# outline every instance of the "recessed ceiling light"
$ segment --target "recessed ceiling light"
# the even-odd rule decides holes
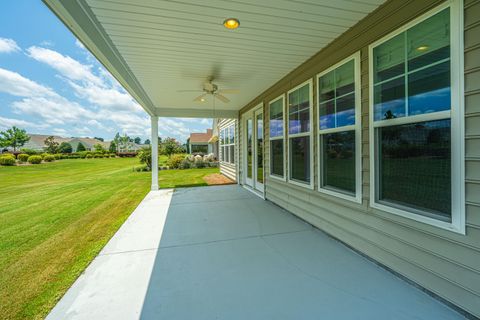
[[[418,47],[415,49],[418,51],[425,51],[429,49],[429,46],[423,45]]]
[[[205,98],[201,98],[200,101],[201,102],[205,102]]]
[[[229,18],[224,20],[223,25],[228,29],[233,29],[231,30],[238,28],[240,24],[239,20],[235,18]]]

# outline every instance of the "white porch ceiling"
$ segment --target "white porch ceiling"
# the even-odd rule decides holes
[[[258,95],[324,47],[379,6],[385,0],[241,0],[237,1],[217,0],[200,1],[196,0],[165,1],[161,0],[77,0],[77,6],[84,12],[77,12],[78,8],[68,2],[72,0],[44,0],[47,4],[117,78],[130,77],[119,82],[134,84],[126,87],[149,112],[162,116],[225,116],[236,112]],[[226,104],[216,99],[216,115],[213,114],[212,98],[208,96],[206,102],[192,102],[200,93],[179,93],[178,90],[201,90],[203,82],[211,75],[220,89],[239,89],[241,93],[225,95],[232,101]],[[238,18],[241,24],[237,30],[228,30],[222,26],[223,19],[231,17]],[[112,65],[106,60],[114,53],[121,63]],[[111,53],[103,51],[101,41],[106,43]],[[95,25],[95,32],[89,31],[87,23]],[[111,70],[125,67],[125,70]]]

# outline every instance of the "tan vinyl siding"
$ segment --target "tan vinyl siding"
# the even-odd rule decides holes
[[[465,133],[466,235],[458,234],[375,209],[369,208],[369,165],[369,98],[368,45],[443,2],[438,0],[410,1],[390,0],[310,59],[289,74],[242,109],[240,115],[264,101],[265,107],[265,136],[266,198],[274,202],[383,264],[476,316],[480,316],[480,0],[466,0],[464,5],[465,11]],[[282,94],[357,51],[361,51],[362,187],[363,203],[359,204],[317,192],[317,134],[314,135],[314,172],[315,190],[310,190],[277,180],[269,178],[269,112],[268,103]],[[314,132],[317,132],[316,95],[316,82],[314,82],[313,92],[314,118]]]
[[[226,162],[220,161],[220,172],[224,175],[237,182],[237,177],[238,151],[238,121],[235,119],[221,119],[218,124],[218,132],[220,133],[221,130],[235,123],[235,164],[228,163]],[[223,150],[221,147],[219,141],[219,159],[222,159],[222,154]]]

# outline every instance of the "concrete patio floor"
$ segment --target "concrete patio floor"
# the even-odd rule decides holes
[[[465,319],[450,308],[390,273],[284,210],[236,185],[155,191],[150,193],[50,313],[47,319],[283,319],[460,319]]]

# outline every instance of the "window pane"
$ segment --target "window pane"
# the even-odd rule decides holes
[[[355,162],[355,131],[347,131],[343,132],[321,135],[322,141],[322,146],[323,160],[322,167],[323,171],[322,182],[322,187],[332,188],[337,190],[346,192],[351,194],[355,194],[356,185]]]
[[[374,48],[373,50],[374,84],[401,75],[405,73],[405,33],[402,33]]]
[[[409,115],[413,115],[422,114],[446,110],[450,110],[451,102],[450,77],[450,63],[448,60],[447,62],[430,67],[413,73],[409,75],[409,82],[408,86],[409,90]]]
[[[451,155],[450,120],[433,121],[388,127],[378,128],[379,162],[379,181],[378,200],[401,207],[407,207],[428,212],[423,214],[449,221],[451,216]]]
[[[232,145],[228,148],[230,148],[230,163],[234,164],[235,162],[235,147],[236,146]]]
[[[320,101],[324,101],[324,102],[335,98],[335,90],[334,71],[331,71],[319,78],[319,95]]]
[[[405,80],[403,76],[394,80],[383,83],[375,86],[374,91],[374,120],[382,120],[396,118],[405,116]]]
[[[291,173],[290,175],[291,179],[296,180],[302,182],[310,183],[310,137],[298,137],[290,139],[290,165]]]
[[[321,103],[320,106],[319,110],[320,120],[320,129],[336,128],[335,127],[335,100],[331,100],[331,101],[325,103]]]
[[[419,68],[450,57],[450,9],[448,8],[411,28],[407,31],[408,53],[408,65],[409,71]]]
[[[252,119],[248,119],[247,122],[247,177],[251,179],[252,177],[252,160],[253,156],[252,141],[252,125],[253,123]]]
[[[340,127],[350,125],[355,125],[355,94],[353,93],[348,95],[347,95],[337,99],[336,106],[337,115],[336,119],[337,123],[336,122],[336,127]]]
[[[271,166],[270,170],[272,175],[284,176],[284,166],[283,161],[284,159],[283,140],[272,140],[271,143],[271,156],[270,158]]]
[[[275,102],[271,104],[270,105],[270,137],[278,137],[283,135],[283,103],[282,99],[280,99]]]
[[[289,133],[292,134],[307,132],[310,130],[310,102],[309,91],[310,86],[308,84],[294,91],[289,94]]]
[[[257,167],[257,181],[261,183],[263,183],[263,113],[261,113],[256,116],[256,122],[257,132],[256,136],[257,142],[256,140],[257,145],[256,145]]]
[[[350,93],[354,91],[354,60],[352,60],[342,65],[335,70],[336,93],[336,97],[338,97]]]

